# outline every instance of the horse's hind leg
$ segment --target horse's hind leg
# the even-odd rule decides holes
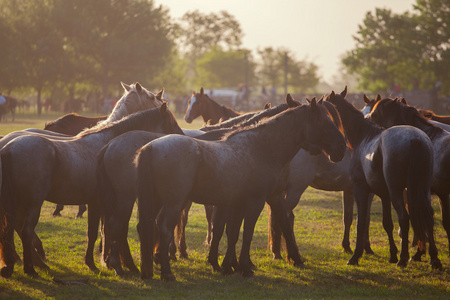
[[[394,227],[392,219],[391,206],[391,202],[389,197],[383,197],[381,198],[383,214],[382,218],[383,226],[383,227],[386,232],[388,236],[389,243],[390,249],[390,257],[389,262],[392,263],[397,263],[398,261],[397,255],[398,251],[398,249],[395,243],[393,236],[393,229]]]
[[[64,208],[64,205],[60,204],[57,204],[53,213],[54,218],[55,217],[57,216],[61,216],[61,212]]]
[[[29,210],[25,212],[27,216],[25,220],[24,225],[22,231],[23,255],[23,264],[24,272],[29,275],[34,277],[38,275],[36,271],[34,270],[32,258],[32,253],[34,250],[32,242],[35,232],[34,230],[37,224],[39,219],[42,202],[38,204],[33,205],[26,210]]]
[[[342,247],[344,248],[344,252],[351,254],[353,253],[352,249],[351,248],[349,239],[351,224],[352,226],[353,214],[353,205],[354,203],[353,188],[346,190],[343,191],[342,199],[343,203],[343,215],[344,231],[342,243]]]
[[[97,272],[99,271],[95,264],[93,255],[95,243],[98,236],[99,225],[100,221],[100,209],[98,204],[95,200],[89,202],[88,219],[88,245],[86,251],[84,260],[86,265],[93,271]]]
[[[443,195],[439,194],[441,195],[438,195],[440,202],[441,213],[442,221],[443,226],[447,234],[448,241],[448,245],[449,257],[450,255],[450,196],[449,194]]]
[[[207,221],[207,234],[205,239],[204,244],[205,247],[209,247],[211,246],[212,238],[212,231],[213,223],[212,225],[213,212],[214,206],[212,205],[206,205],[204,206],[205,210],[205,214]]]
[[[222,266],[223,274],[232,274],[234,268],[234,271],[239,271],[239,266],[237,260],[235,247],[239,237],[239,234],[242,223],[244,216],[243,208],[237,205],[229,206],[226,221],[227,248],[227,250],[225,255],[223,259]]]
[[[15,217],[16,213],[14,207],[10,212],[4,215],[2,220],[0,220],[3,228],[0,231],[0,243],[2,258],[4,265],[1,269],[0,273],[2,277],[9,278],[13,273],[16,260],[15,254],[16,256],[17,254],[15,250],[14,239],[14,229]],[[0,215],[4,212],[0,210]]]
[[[76,219],[81,218],[82,218],[85,211],[87,210],[86,205],[79,205],[79,210],[77,214]]]
[[[409,216],[406,210],[406,208],[403,202],[403,191],[397,195],[394,193],[391,194],[392,205],[393,205],[398,215],[398,220],[401,231],[401,242],[402,246],[400,255],[400,259],[397,264],[397,266],[402,267],[406,267],[409,260],[409,250],[408,252],[409,244],[408,240],[409,232]]]
[[[212,219],[212,233],[209,252],[207,261],[212,267],[214,271],[219,272],[223,272],[222,268],[218,265],[218,258],[219,244],[224,231],[226,220],[228,207],[220,206],[214,206],[213,210]],[[206,210],[206,205],[205,208]]]
[[[265,201],[258,200],[260,201],[251,202],[251,204],[247,204],[246,209],[244,225],[243,238],[241,251],[239,261],[240,271],[244,277],[250,277],[254,275],[252,268],[253,264],[250,258],[250,247],[254,232],[254,228],[257,220],[261,212],[264,207]]]
[[[273,259],[282,259],[281,250],[281,239],[282,235],[281,230],[278,223],[276,222],[273,214],[269,204],[267,207],[268,216],[269,220],[268,228],[269,226],[268,233],[268,247],[270,251],[271,251],[273,255]]]
[[[177,224],[175,232],[176,234],[175,236],[176,246],[178,249],[180,258],[187,259],[188,259],[188,255],[187,250],[185,234],[185,228],[187,224],[189,211],[192,205],[192,201],[188,201],[182,211],[179,223]]]

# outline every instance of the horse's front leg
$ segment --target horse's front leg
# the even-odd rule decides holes
[[[271,251],[273,255],[273,259],[282,259],[281,250],[281,239],[282,235],[281,230],[278,223],[276,221],[271,209],[270,205],[268,205],[267,208],[269,222],[268,227],[268,247],[270,251]]]
[[[14,204],[6,214],[3,210],[0,210],[0,214],[3,219],[4,224],[3,231],[4,232],[0,232],[0,254],[2,254],[2,258],[4,265],[1,269],[0,273],[2,277],[7,278],[11,277],[14,271],[14,267],[16,260],[16,254],[14,240],[14,227],[16,216]]]
[[[99,226],[100,220],[100,207],[95,198],[94,200],[90,201],[88,205],[88,231],[87,235],[88,239],[88,245],[86,251],[84,260],[86,265],[90,268],[91,271],[97,272],[99,271],[95,264],[94,259],[94,255],[93,255],[95,243],[97,239],[98,235]]]
[[[442,221],[442,224],[447,234],[449,255],[450,257],[450,195],[448,194],[439,194],[438,196],[440,201],[440,205]]]
[[[192,205],[192,201],[188,201],[183,209],[181,214],[180,221],[177,225],[176,230],[176,245],[178,249],[179,253],[179,257],[184,259],[188,259],[187,247],[186,242],[185,233],[185,229],[187,224],[189,211]]]
[[[353,214],[353,205],[354,203],[353,188],[349,188],[351,189],[344,190],[343,193],[342,197],[343,205],[343,215],[344,231],[342,243],[342,247],[344,248],[344,252],[351,254],[353,253],[352,249],[351,248],[349,239],[351,224],[352,226]]]
[[[252,239],[254,232],[254,228],[258,218],[260,214],[264,207],[265,202],[263,198],[256,201],[252,201],[251,204],[247,204],[246,209],[244,225],[243,238],[242,246],[239,261],[240,271],[244,277],[250,277],[254,275],[252,268],[255,265],[251,262],[250,255],[250,248]]]
[[[370,212],[369,189],[365,182],[360,182],[353,185],[354,193],[354,197],[357,204],[358,215],[357,232],[357,236],[355,250],[353,255],[350,259],[347,264],[350,265],[358,265],[359,258],[361,258],[364,250],[364,243],[367,225],[368,216]]]

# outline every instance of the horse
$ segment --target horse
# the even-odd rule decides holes
[[[100,121],[104,120],[109,116],[91,117],[87,117],[74,113],[69,113],[55,120],[47,122],[45,124],[44,130],[60,133],[73,136],[78,134],[83,130],[94,126]],[[65,206],[58,204],[54,212],[53,211],[53,216],[61,216],[60,212],[61,212]],[[78,213],[76,218],[81,218],[86,210],[86,205],[80,205]]]
[[[111,234],[105,234],[105,239],[109,238],[111,242],[105,242],[106,248],[111,244],[110,252],[104,251],[103,259],[106,264],[114,269],[117,275],[123,274],[120,262],[122,261],[128,269],[134,271],[136,268],[130,253],[127,241],[128,224],[137,194],[135,183],[137,179],[137,170],[132,162],[136,153],[141,147],[160,135],[154,133],[139,131],[132,131],[111,140],[98,154],[98,193],[101,205],[104,210],[107,225]],[[209,125],[198,131],[204,134],[195,136],[196,138],[206,140],[217,140],[234,127],[245,126],[255,123],[263,118],[267,118],[298,104],[287,99],[287,103],[271,108],[267,106],[264,111],[243,114],[215,126]],[[180,252],[180,258],[188,258],[184,234],[184,229],[187,222],[187,216],[191,203],[187,203],[185,207],[176,231],[177,235],[176,244]],[[207,211],[213,206],[204,205],[207,212],[208,232],[205,244],[211,244],[211,233],[212,223],[211,219],[212,211]],[[170,250],[171,258],[175,259],[175,250],[172,246]]]
[[[450,116],[448,116],[436,115],[433,111],[429,110],[418,109],[419,113],[426,119],[435,121],[449,125],[450,125]]]
[[[390,263],[396,263],[400,267],[406,267],[409,258],[408,245],[409,221],[418,237],[422,239],[428,236],[430,245],[429,250],[432,268],[442,269],[434,239],[433,232],[434,222],[431,204],[430,191],[433,168],[433,148],[430,140],[424,132],[412,126],[396,126],[384,130],[370,120],[364,118],[364,114],[345,99],[347,92],[347,86],[339,95],[332,92],[327,96],[327,100],[334,104],[340,114],[348,144],[353,150],[351,165],[351,175],[354,191],[354,195],[358,210],[357,238],[355,252],[348,262],[349,265],[356,265],[363,252],[363,246],[367,225],[367,221],[370,210],[369,194],[374,193],[381,198],[383,210],[383,226],[389,238],[390,250]],[[391,215],[391,202],[396,211],[402,235],[402,246],[399,261],[397,257],[398,250],[393,239],[393,225]],[[409,216],[403,201],[403,190],[407,188],[407,203]]]
[[[354,202],[353,191],[353,185],[350,176],[350,171],[351,151],[347,148],[345,156],[340,162],[334,163],[330,163],[328,159],[324,154],[312,155],[307,151],[301,149],[290,162],[285,185],[284,205],[288,212],[292,225],[294,220],[293,210],[298,203],[303,193],[309,185],[317,189],[329,191],[343,191],[342,203],[343,205],[343,215],[344,231],[342,243],[345,252],[352,254],[349,238],[353,215],[353,206]],[[269,223],[268,248],[272,251],[274,259],[281,259],[281,233],[269,209]],[[335,123],[338,128],[342,127],[337,111],[331,103],[325,101],[324,104],[332,116]],[[364,248],[366,253],[373,254],[368,238],[367,237]]]
[[[200,116],[202,117],[205,123],[216,124],[221,120],[225,120],[241,115],[231,108],[219,104],[204,93],[203,86],[198,93],[192,92],[192,95],[188,102],[188,106],[184,118],[187,123],[191,123],[194,119]]]
[[[0,121],[4,119],[6,122],[7,118],[8,117],[6,117],[8,113],[11,113],[12,117],[12,122],[14,122],[15,118],[15,114],[16,108],[18,101],[16,98],[7,95],[5,96],[4,97],[6,101],[6,102],[0,105]]]
[[[284,166],[289,162],[302,146],[322,149],[328,153],[333,161],[340,161],[345,153],[345,142],[342,135],[327,115],[322,106],[313,101],[310,105],[305,105],[289,109],[271,118],[266,119],[256,125],[235,130],[220,141],[204,141],[180,135],[170,135],[154,140],[140,149],[136,157],[138,173],[138,204],[139,218],[138,229],[141,245],[141,278],[153,277],[153,233],[156,216],[158,216],[158,235],[160,243],[161,271],[161,279],[168,281],[176,280],[171,271],[168,256],[168,245],[183,204],[187,201],[194,201],[199,203],[233,207],[233,211],[245,213],[244,235],[239,264],[245,276],[253,274],[250,264],[249,250],[255,223],[266,201],[276,189],[276,183]],[[270,203],[274,212],[279,218],[286,237],[293,237],[292,232],[280,203]],[[295,266],[303,266],[296,244],[291,239],[287,239],[289,256],[293,259]],[[236,239],[236,230],[228,238]],[[239,230],[238,224],[234,223],[230,227]]]
[[[131,97],[123,97],[117,102],[113,112],[110,115],[104,122],[104,124],[110,123],[118,120],[125,116],[138,111],[153,107],[159,106],[162,102],[162,91],[155,95],[144,88],[138,83],[130,85],[120,82],[126,94],[132,91],[136,92],[129,95],[136,95]],[[70,140],[74,137],[60,133],[39,129],[31,128],[12,132],[0,139],[0,149],[12,140],[19,136],[28,135],[34,135],[49,138],[53,140]],[[35,233],[33,240],[33,245],[36,251],[33,254],[33,261],[35,265],[41,268],[48,269],[48,267],[45,263],[45,253],[40,240]],[[21,233],[21,226],[20,224],[15,228],[20,237]],[[15,253],[16,260],[19,260],[19,256]]]
[[[137,84],[124,94],[107,120],[100,123],[96,126],[80,133],[71,140],[52,140],[44,136],[34,135],[24,135],[14,139],[1,149],[2,173],[8,175],[3,177],[0,201],[3,207],[6,218],[6,224],[5,233],[1,241],[3,249],[5,266],[1,270],[2,276],[7,277],[12,275],[15,261],[13,255],[13,228],[17,229],[21,236],[24,252],[23,256],[25,273],[33,276],[37,274],[34,269],[31,258],[32,243],[31,239],[35,235],[34,230],[38,220],[42,203],[46,200],[56,203],[77,205],[84,204],[90,204],[88,218],[88,227],[98,228],[99,213],[95,199],[95,186],[96,154],[109,140],[127,131],[140,129],[164,132],[172,132],[176,124],[176,120],[164,104],[159,108],[144,111],[122,120],[111,122],[106,121],[123,116],[134,110],[141,110],[145,107],[156,107],[161,101],[155,96]],[[93,258],[93,246],[96,238],[97,232],[91,228],[85,259],[85,263],[93,270],[97,270]],[[16,225],[23,224],[22,230]],[[17,213],[17,217],[14,212],[18,208]]]
[[[432,142],[434,151],[434,161],[431,191],[437,195],[440,201],[443,228],[446,230],[449,243],[449,251],[450,249],[450,197],[449,199],[450,189],[450,133],[431,123],[425,118],[420,110],[408,105],[404,98],[395,100],[386,98],[376,102],[369,116],[375,123],[386,128],[398,125],[410,125],[416,127],[425,132]],[[425,241],[420,241],[417,253],[411,259],[419,262],[422,256],[425,252]]]

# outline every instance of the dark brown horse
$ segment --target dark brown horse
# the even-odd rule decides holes
[[[428,237],[430,245],[429,252],[431,259],[431,267],[439,269],[443,267],[437,256],[438,252],[434,240],[434,227],[433,210],[431,206],[430,191],[433,168],[433,147],[429,138],[423,131],[411,126],[395,126],[385,130],[364,117],[363,113],[346,100],[347,88],[338,95],[333,92],[328,96],[328,100],[335,105],[340,114],[348,143],[353,150],[351,166],[351,175],[354,191],[354,195],[358,210],[357,238],[355,251],[348,264],[357,265],[359,259],[362,255],[370,210],[370,201],[369,196],[372,192],[381,198],[383,209],[383,226],[389,237],[390,251],[390,263],[396,263],[400,267],[405,267],[409,259],[408,243],[409,224],[410,220],[415,233],[423,240]],[[397,259],[398,250],[393,239],[393,226],[391,212],[391,203],[395,208],[402,233],[402,244],[400,260]],[[406,205],[403,200],[403,192],[406,187],[408,196]],[[406,209],[408,205],[409,215]]]
[[[204,93],[203,86],[200,90],[200,93],[196,93],[193,91],[191,99],[188,102],[188,107],[185,114],[185,121],[190,124],[194,119],[200,116],[202,117],[204,122],[211,124],[216,124],[220,122],[240,115],[241,114],[230,108],[219,104]]]
[[[259,123],[255,126],[238,129],[220,141],[204,141],[180,135],[169,135],[153,141],[141,148],[136,160],[138,168],[138,193],[139,221],[138,228],[141,244],[141,277],[150,279],[153,275],[153,248],[154,228],[156,217],[159,231],[161,266],[161,279],[166,280],[176,280],[170,269],[168,254],[168,246],[183,205],[187,201],[224,206],[231,206],[233,211],[245,216],[243,241],[239,263],[244,276],[252,276],[249,251],[255,224],[265,203],[276,190],[278,180],[284,167],[301,148],[305,146],[323,150],[330,154],[333,161],[340,161],[345,153],[346,145],[342,135],[330,119],[322,106],[313,102],[309,105],[298,106]],[[291,238],[293,234],[285,213],[280,202],[269,203],[282,224],[283,232],[287,238],[288,252],[297,267],[303,265],[298,249]],[[235,245],[239,232],[240,224],[226,224],[234,229],[227,236]]]
[[[74,113],[69,113],[55,120],[47,122],[45,124],[44,130],[60,133],[72,136],[74,136],[78,134],[86,128],[90,128],[97,124],[100,121],[106,120],[108,116],[92,117],[87,117]],[[64,205],[58,203],[54,212],[53,211],[53,216],[61,216],[60,212],[64,209]],[[80,205],[76,218],[81,218],[86,210],[86,205]]]

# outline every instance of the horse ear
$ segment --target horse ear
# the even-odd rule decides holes
[[[335,93],[333,89],[332,91],[329,96],[329,97],[331,100],[335,98]]]
[[[310,102],[312,101],[307,98],[305,98],[305,99],[308,104],[312,103]]]
[[[204,90],[203,87],[201,87],[200,92],[201,96],[202,95],[204,94]]]
[[[310,101],[310,105],[313,110],[317,109],[317,105],[315,97]]]
[[[365,93],[363,97],[364,97],[364,102],[367,104],[369,104],[371,100],[370,101],[370,97],[369,99]]]
[[[295,102],[295,101],[292,96],[288,93],[286,96],[286,103],[287,103],[289,107],[293,107],[297,106]]]
[[[405,105],[407,105],[406,99],[403,97],[401,99],[400,97],[400,102]]]
[[[271,108],[271,103],[266,103],[264,106],[264,110]]]
[[[125,91],[127,92],[131,90],[131,86],[127,84],[126,84],[123,82],[121,82],[121,84]]]
[[[340,94],[341,96],[345,98],[347,94],[347,87],[346,85],[344,89]]]
[[[322,95],[318,101],[318,104],[322,104],[324,99],[324,95]]]
[[[375,100],[377,101],[381,100],[381,95],[379,94],[378,93]]]
[[[164,92],[164,88],[161,90],[155,95],[156,99],[162,101],[162,99]]]
[[[141,92],[143,88],[142,87],[138,82],[136,82],[135,87],[138,92]]]
[[[163,114],[167,111],[167,101],[163,101],[163,103],[160,108],[160,113]]]

